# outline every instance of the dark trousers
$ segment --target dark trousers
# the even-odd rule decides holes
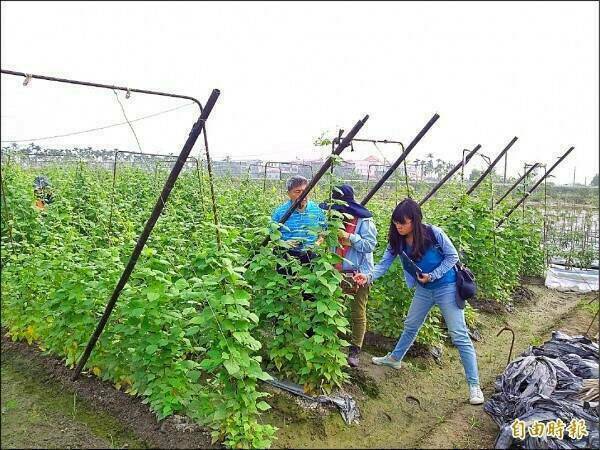
[[[297,258],[302,265],[308,265],[317,255],[310,251],[305,251],[293,249],[290,249],[283,254],[284,258],[288,260],[291,258]],[[277,272],[282,275],[289,276],[293,275],[289,267],[284,267],[277,264]],[[304,301],[314,301],[315,299],[314,294],[302,293]],[[314,335],[314,331],[310,327],[306,333],[309,338]]]
[[[294,258],[298,259],[301,264],[304,265],[310,264],[310,263],[317,255],[311,251],[307,251],[291,249],[284,252],[283,255],[286,260],[289,260],[290,258]],[[292,275],[291,271],[288,267],[284,267],[277,264],[277,271],[279,274],[288,276]]]

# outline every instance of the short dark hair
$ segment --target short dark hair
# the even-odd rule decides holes
[[[305,177],[297,175],[288,179],[286,183],[286,187],[288,192],[297,187],[303,185],[308,184],[308,181]]]

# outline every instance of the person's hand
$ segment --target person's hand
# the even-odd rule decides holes
[[[431,281],[431,276],[428,274],[423,273],[421,274],[417,274],[417,278],[420,283],[425,284]]]
[[[354,282],[361,286],[365,285],[368,281],[368,279],[367,275],[361,273],[357,273],[352,277]]]
[[[344,239],[349,239],[350,233],[347,232],[341,229],[338,229],[338,237]]]
[[[342,238],[340,241],[341,245],[345,247],[348,247],[352,245],[351,241],[348,239]]]
[[[324,240],[324,237],[323,236],[319,236],[315,242],[315,245],[318,246],[322,244]]]

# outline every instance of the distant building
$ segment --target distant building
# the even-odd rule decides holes
[[[370,170],[371,177],[381,171],[385,172],[386,168],[382,167],[379,167],[379,165],[383,165],[384,163],[381,159],[373,155],[371,155],[366,158],[362,160],[358,160],[354,161],[354,167],[356,172],[365,178],[369,175],[369,170]]]

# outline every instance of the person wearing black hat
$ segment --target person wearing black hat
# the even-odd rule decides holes
[[[353,279],[353,275],[357,273],[369,273],[373,268],[373,254],[377,241],[377,230],[370,211],[362,205],[355,201],[353,188],[349,184],[344,184],[335,188],[331,198],[345,203],[329,205],[325,203],[320,204],[321,208],[326,209],[331,208],[344,214],[344,229],[338,230],[339,245],[336,249],[336,253],[345,259],[336,266],[345,275],[342,284],[345,292],[353,297],[351,314],[352,322],[352,337],[348,357],[348,364],[352,367],[357,367],[359,363],[359,357],[366,330],[366,309],[369,293],[369,285],[359,286]]]
[[[38,209],[43,210],[46,205],[53,202],[53,195],[51,185],[49,181],[43,176],[37,176],[34,180],[33,184],[34,192],[36,199],[35,207]]]

